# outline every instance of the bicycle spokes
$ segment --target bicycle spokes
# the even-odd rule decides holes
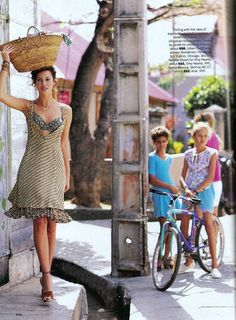
[[[181,246],[177,232],[174,228],[170,228],[167,230],[163,231],[163,236],[159,238],[153,257],[152,270],[153,281],[157,289],[164,291],[172,284],[177,274],[179,266],[181,254]]]
[[[212,261],[209,246],[207,233],[203,224],[202,224],[198,226],[196,237],[197,249],[197,255],[199,264],[202,269],[207,272],[210,272],[212,268]],[[219,267],[222,261],[224,250],[224,234],[222,225],[220,221],[217,217],[213,217],[213,221],[214,225],[216,240],[216,253],[217,263],[218,267]]]

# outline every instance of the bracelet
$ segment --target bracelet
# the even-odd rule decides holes
[[[2,64],[9,64],[10,66],[10,62],[5,60],[3,60]]]
[[[2,68],[10,69],[10,66],[5,64],[2,64]]]
[[[3,63],[2,65],[2,69],[0,70],[5,71],[9,74],[7,75],[10,75],[10,64],[6,63]]]

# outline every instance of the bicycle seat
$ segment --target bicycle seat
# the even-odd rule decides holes
[[[191,202],[191,203],[197,205],[195,204],[200,204],[201,203],[201,199],[197,198],[199,197],[194,196],[190,198],[189,197],[188,201]]]

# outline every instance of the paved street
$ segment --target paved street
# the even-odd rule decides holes
[[[205,273],[197,266],[193,272],[189,272],[178,276],[174,284],[164,293],[156,290],[152,282],[151,276],[121,279],[118,279],[129,289],[132,299],[130,320],[159,320],[172,319],[179,320],[202,319],[206,318],[208,320],[227,319],[231,320],[235,319],[235,234],[234,230],[235,224],[235,216],[225,216],[221,218],[224,227],[226,239],[224,261],[221,268],[222,278],[213,280],[209,275]],[[111,235],[110,220],[100,220],[96,221],[88,221],[80,222],[74,221],[69,224],[62,224],[58,226],[56,252],[56,256],[73,262],[85,268],[98,275],[109,275],[111,271]],[[158,222],[148,222],[148,238],[150,261],[159,230]]]
[[[184,274],[178,276],[173,285],[165,293],[157,291],[154,287],[150,275],[146,281],[140,281],[136,282],[135,279],[129,279],[126,284],[130,291],[133,303],[132,307],[131,320],[138,319],[143,319],[154,320],[159,319],[163,320],[167,319],[184,320],[188,320],[193,319],[197,320],[204,319],[210,320],[221,319],[235,319],[235,272],[233,252],[235,252],[235,243],[234,226],[232,217],[222,217],[221,220],[224,226],[226,238],[224,262],[221,268],[222,275],[222,279],[213,279],[197,266],[193,272],[190,271]],[[155,233],[155,223],[149,224],[149,246],[151,253],[154,248],[154,243]],[[142,301],[148,301],[149,299],[150,303],[142,304]],[[138,293],[138,292],[142,292],[142,299]]]
[[[209,320],[235,320],[235,216],[225,216],[221,218],[225,232],[225,250],[224,261],[221,268],[222,278],[214,280],[197,266],[194,271],[179,275],[173,285],[165,292],[159,292],[153,285],[151,276],[116,279],[127,287],[132,298],[130,320],[200,320],[204,319]],[[56,256],[75,263],[97,275],[109,276],[111,271],[111,220],[94,220],[81,222],[74,221],[68,224],[58,224]],[[45,306],[39,299],[40,286],[38,278],[32,278],[12,288],[0,291],[0,319],[18,319],[19,317],[23,320],[42,319],[70,319],[73,311],[73,305],[86,306],[82,301],[76,303],[80,291],[79,286],[55,277],[53,279],[55,300],[52,304]],[[150,261],[159,230],[158,222],[148,222],[148,240]],[[113,313],[110,313],[92,302],[91,311],[89,319],[116,319]]]

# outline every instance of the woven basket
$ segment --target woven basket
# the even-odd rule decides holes
[[[41,32],[35,27],[31,25],[27,32],[27,37],[11,41],[0,46],[0,52],[6,44],[10,44],[14,46],[14,50],[11,54],[11,61],[17,71],[22,72],[26,72],[36,70],[46,66],[51,66],[55,64],[55,63],[60,46],[61,43],[64,38],[63,35],[52,34]],[[35,29],[38,34],[31,35],[30,32],[31,29]]]

